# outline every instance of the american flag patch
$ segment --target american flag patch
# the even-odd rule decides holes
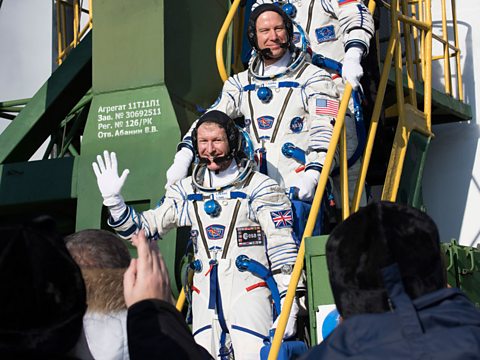
[[[323,99],[316,99],[316,104],[315,111],[316,115],[331,115],[336,117],[338,113],[339,103],[337,100]]]
[[[293,223],[292,210],[279,210],[281,211],[276,211],[270,212],[273,223],[274,221],[275,228],[283,228],[292,227]]]

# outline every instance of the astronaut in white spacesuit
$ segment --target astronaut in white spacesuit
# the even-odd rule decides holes
[[[374,22],[371,14],[364,4],[362,0],[256,0],[251,9],[253,9],[262,4],[277,4],[301,27],[294,30],[294,42],[297,47],[302,45],[302,30],[304,31],[311,49],[314,62],[329,71],[341,97],[345,88],[345,82],[349,82],[354,90],[361,90],[360,80],[363,75],[361,59],[368,54],[370,42],[374,34]],[[350,197],[353,196],[354,187],[360,170],[360,157],[365,140],[364,123],[357,123],[353,116],[355,109],[353,98],[351,98],[345,120],[347,131],[347,156],[349,160],[349,189]],[[335,197],[339,199],[339,191],[340,185],[338,177],[334,176],[334,189]],[[334,174],[339,172],[335,169]]]
[[[361,0],[287,0],[283,1],[265,0],[257,0],[251,9],[255,9],[259,4],[270,4],[275,3],[283,9],[304,31],[307,35],[310,46],[314,54],[320,54],[343,64],[342,75],[345,81],[348,81],[355,90],[360,86],[360,80],[363,74],[363,70],[360,61],[368,53],[370,41],[374,34],[374,24],[372,16]],[[294,33],[294,43],[298,46],[301,42],[301,35],[298,29]],[[331,73],[336,75],[334,69],[328,69]]]
[[[236,126],[231,118],[219,111],[211,111],[200,117],[192,134],[194,150],[199,160],[195,167],[192,175],[167,187],[165,196],[157,208],[140,213],[125,204],[120,192],[129,170],[118,176],[116,155],[105,152],[104,157],[99,155],[93,166],[104,201],[110,212],[109,224],[121,237],[128,238],[137,230],[143,228],[150,239],[160,238],[174,227],[190,226],[195,258],[191,265],[194,272],[192,294],[193,333],[196,341],[208,350],[214,358],[227,359],[234,355],[235,359],[258,359],[264,340],[268,338],[270,329],[274,328],[273,319],[272,298],[277,312],[283,300],[279,300],[286,292],[298,250],[292,236],[292,212],[290,202],[284,192],[274,180],[254,170],[253,150]],[[295,300],[287,326],[286,337],[295,334],[298,305]],[[254,263],[258,271],[254,271],[249,266]],[[306,290],[301,283],[298,290]]]
[[[225,82],[221,94],[208,111],[221,110],[233,118],[245,116],[245,129],[251,136],[260,171],[270,176],[285,188],[297,188],[299,200],[309,200],[313,198],[329,145],[339,104],[339,95],[330,74],[306,61],[306,53],[295,47],[293,43],[293,23],[281,8],[272,4],[266,4],[257,7],[251,14],[248,31],[249,40],[256,50],[256,56],[247,70],[231,77]],[[193,157],[192,137],[188,132],[180,144],[173,164],[167,172],[167,185],[185,177]]]

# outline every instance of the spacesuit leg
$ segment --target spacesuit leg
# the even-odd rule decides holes
[[[255,287],[255,284],[262,283],[261,279],[250,276],[249,287],[239,282],[236,293],[230,308],[230,335],[234,350],[236,360],[258,360],[260,357],[260,351],[264,344],[264,340],[268,337],[270,328],[273,322],[270,290],[266,286]]]
[[[216,359],[219,352],[219,340],[221,332],[221,328],[218,321],[215,309],[208,309],[209,293],[209,277],[201,273],[195,275],[192,288],[192,331],[195,341],[204,348]]]

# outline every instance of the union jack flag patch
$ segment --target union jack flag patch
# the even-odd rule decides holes
[[[316,99],[316,105],[315,109],[316,115],[330,115],[336,117],[338,113],[339,103],[337,100],[323,99]]]
[[[273,223],[274,221],[275,228],[283,228],[292,227],[293,223],[292,210],[290,209],[291,210],[286,210],[274,211],[270,212]]]

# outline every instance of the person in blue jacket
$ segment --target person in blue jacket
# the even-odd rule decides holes
[[[344,321],[324,341],[309,352],[305,359],[480,359],[480,313],[460,289],[447,287],[445,267],[442,258],[437,227],[431,218],[419,210],[389,202],[372,203],[354,214],[334,230],[328,239],[326,251],[330,282],[337,308]]]

